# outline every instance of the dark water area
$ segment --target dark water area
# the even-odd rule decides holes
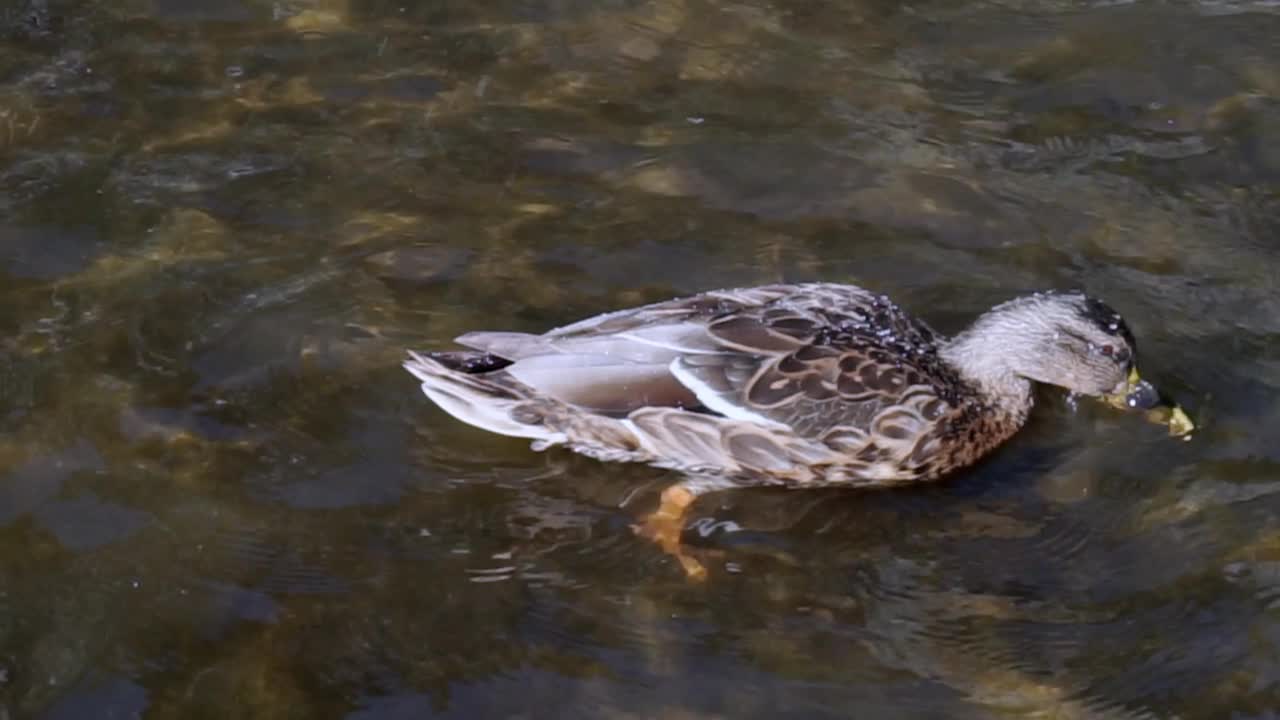
[[[0,718],[955,718],[1276,718],[1280,710],[1280,16],[1274,2],[720,1],[10,0],[0,5]],[[1202,428],[1185,444],[1138,418],[1045,391],[1027,428],[986,462],[939,484],[885,492],[743,490],[704,497],[686,536],[711,573],[699,584],[630,527],[676,477],[659,469],[605,464],[473,430],[433,407],[399,365],[404,348],[442,348],[468,329],[541,330],[595,313],[717,287],[814,280],[856,283],[884,293],[949,333],[995,303],[1031,289],[1082,287],[1120,309],[1138,337],[1144,374],[1184,404]]]

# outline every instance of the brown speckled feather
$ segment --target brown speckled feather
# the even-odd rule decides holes
[[[534,438],[538,447],[560,444],[600,459],[638,461],[694,472],[733,476],[741,483],[836,484],[885,484],[936,477],[959,465],[968,464],[1018,429],[1026,409],[1011,414],[985,402],[937,353],[942,337],[883,297],[849,285],[806,284],[717,291],[595,317],[539,335],[512,333],[469,333],[458,340],[479,352],[416,356],[406,366],[423,381],[423,390],[458,419],[501,433]],[[497,359],[481,373],[463,365],[478,356]]]

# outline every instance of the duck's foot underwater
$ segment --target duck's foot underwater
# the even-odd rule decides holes
[[[706,578],[707,570],[700,562],[686,552],[681,543],[685,517],[689,508],[698,496],[683,484],[677,484],[665,489],[661,496],[659,507],[632,528],[636,533],[657,543],[665,553],[669,554],[679,562],[690,579],[700,581]]]
[[[689,509],[702,493],[734,487],[733,483],[702,480],[689,480],[672,485],[663,491],[658,508],[644,517],[642,521],[631,526],[636,534],[655,542],[664,552],[677,560],[690,580],[702,581],[707,578],[708,572],[705,566],[682,544],[681,539]],[[719,554],[711,551],[698,551],[704,553]]]

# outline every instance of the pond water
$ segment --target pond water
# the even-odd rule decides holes
[[[229,718],[1275,718],[1280,711],[1280,244],[1280,16],[1273,2],[594,0],[8,0],[0,10],[0,718]],[[541,330],[598,312],[717,287],[809,279],[864,284],[951,332],[990,305],[1030,289],[1082,287],[1120,309],[1139,338],[1144,374],[1184,404],[1202,428],[1185,444],[1135,417],[1045,391],[1028,427],[987,462],[937,485],[883,492],[744,490],[707,496],[696,505],[687,538],[711,571],[699,584],[630,528],[675,475],[548,452],[461,425],[431,405],[399,365],[404,347],[442,348],[467,329]]]

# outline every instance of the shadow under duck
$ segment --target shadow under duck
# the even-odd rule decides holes
[[[1055,385],[1085,396],[1103,396],[1116,405],[1147,409],[1159,403],[1155,389],[1135,374],[1136,344],[1121,316],[1105,304],[1078,292],[1037,293],[997,305],[952,339],[944,337],[882,296],[848,284],[793,284],[716,291],[597,316],[538,335],[508,332],[471,332],[456,339],[469,350],[413,354],[405,364],[430,399],[459,420],[499,434],[532,439],[537,450],[559,445],[600,460],[638,462],[683,471],[689,478],[665,490],[659,507],[637,529],[679,560],[692,577],[706,571],[679,546],[685,512],[698,495],[714,490],[754,485],[874,487],[931,480],[972,464],[1023,426],[1033,405],[1033,382]]]

